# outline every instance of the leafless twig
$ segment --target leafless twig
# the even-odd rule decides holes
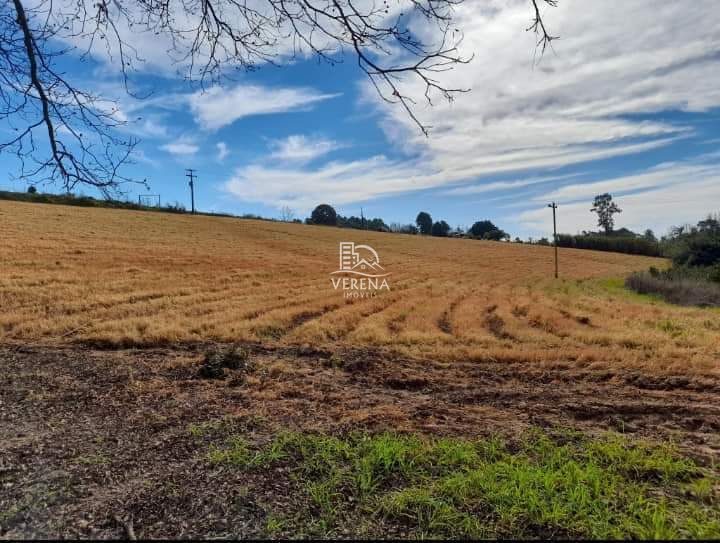
[[[60,57],[67,54],[83,60],[103,52],[119,69],[126,91],[131,93],[128,76],[143,58],[134,36],[150,35],[169,44],[167,54],[184,76],[204,87],[231,76],[232,69],[251,70],[265,64],[278,64],[289,57],[311,55],[331,63],[342,62],[344,51],[351,54],[383,100],[401,107],[426,135],[429,131],[416,114],[419,92],[431,106],[436,98],[450,100],[469,89],[448,87],[441,80],[442,73],[472,60],[459,54],[464,35],[455,24],[455,9],[463,0],[11,0],[0,3],[0,121],[5,121],[12,134],[6,138],[0,131],[0,153],[14,153],[21,163],[19,177],[60,180],[69,192],[79,185],[91,185],[106,194],[114,193],[123,182],[132,181],[121,173],[121,167],[131,161],[137,139],[121,137],[118,129],[127,122],[116,104],[76,85],[58,66]],[[534,15],[531,27],[543,51],[557,38],[549,33],[542,18],[541,3],[556,7],[558,0],[531,0]],[[417,31],[419,23],[435,30],[431,33]],[[417,91],[417,81],[425,90]]]

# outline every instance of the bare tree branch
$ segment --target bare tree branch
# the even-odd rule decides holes
[[[558,39],[558,36],[552,36],[547,30],[542,17],[540,9],[539,1],[542,1],[552,7],[556,7],[558,3],[558,0],[531,0],[534,8],[534,17],[531,26],[526,30],[535,32],[538,37],[537,46],[541,48],[541,54],[544,54],[547,48],[552,46],[552,41]]]
[[[424,87],[423,97],[431,106],[436,97],[449,100],[468,89],[447,87],[439,80],[442,73],[470,61],[458,52],[464,36],[454,24],[456,7],[465,0],[12,0],[0,6],[0,120],[4,120],[13,133],[5,142],[0,132],[0,153],[12,152],[21,160],[20,177],[42,177],[49,180],[61,180],[68,192],[79,184],[94,186],[104,192],[111,192],[128,179],[119,174],[121,166],[129,161],[137,140],[118,137],[118,129],[125,121],[115,104],[75,85],[57,68],[59,56],[70,54],[81,60],[103,53],[119,68],[127,93],[130,74],[143,59],[133,37],[148,34],[169,45],[167,55],[184,77],[204,87],[230,77],[232,69],[251,70],[266,64],[278,64],[293,57],[315,56],[332,64],[343,61],[344,52],[350,53],[383,100],[400,106],[426,135],[428,131],[416,115],[417,81]],[[538,34],[538,45],[544,51],[556,37],[548,33],[542,17],[540,5],[556,6],[559,0],[530,0],[534,18],[529,29]],[[419,23],[435,29],[431,36],[416,29]]]
[[[128,161],[137,141],[118,137],[114,130],[124,122],[116,116],[117,110],[112,104],[71,84],[55,66],[57,57],[67,51],[53,44],[67,27],[59,28],[53,18],[53,2],[39,2],[29,11],[21,0],[13,0],[0,9],[0,117],[16,135],[0,143],[0,153],[14,153],[20,160],[20,178],[37,178],[51,181],[60,180],[66,190],[70,191],[79,184],[94,186],[106,195],[116,191],[120,183],[131,180],[119,174],[119,168]],[[40,143],[35,139],[42,133]]]

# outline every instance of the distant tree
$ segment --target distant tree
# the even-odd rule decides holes
[[[418,233],[418,229],[415,225],[411,224],[392,223],[390,226],[390,231],[397,233],[409,234],[414,235]]]
[[[573,235],[560,233],[557,237],[557,243],[559,247],[563,247],[590,250],[616,252],[630,254],[636,254],[650,256],[662,256],[662,249],[656,240],[651,240],[633,233],[633,235],[618,235],[619,230],[610,235],[606,235],[599,233],[585,233],[581,235]]]
[[[652,229],[646,229],[644,233],[643,234],[643,238],[648,241],[655,242],[657,242],[657,239]]]
[[[643,236],[627,228],[623,227],[623,228],[612,230],[611,235],[616,237],[635,238],[639,238]]]
[[[27,190],[27,193],[32,194],[36,194],[37,192],[37,190],[35,186],[34,185],[30,185]]]
[[[327,204],[320,204],[313,211],[310,218],[312,224],[319,225],[331,225],[333,226],[337,224],[337,214],[334,208]]]
[[[546,246],[550,246],[550,242],[549,241],[546,237],[541,237],[537,242],[536,241],[537,245]]]
[[[288,206],[283,206],[281,209],[281,220],[284,222],[293,222],[293,221],[295,217],[294,211]]]
[[[366,219],[366,228],[370,230],[381,232],[391,232],[390,227],[380,218],[376,218],[369,220]]]
[[[697,225],[697,229],[701,232],[705,233],[716,234],[720,233],[720,218],[711,216],[708,216],[706,219],[699,221]]]
[[[698,222],[696,226],[686,225],[672,228],[669,239],[664,241],[666,253],[672,256],[674,264],[681,267],[701,267],[720,266],[720,218],[711,216]]]
[[[614,225],[614,215],[623,211],[613,202],[612,196],[608,193],[596,196],[591,211],[598,214],[598,224],[605,232],[605,234],[609,234],[613,231]]]
[[[433,223],[431,231],[431,235],[438,237],[446,237],[451,229],[450,225],[446,221],[442,220],[441,221]]]
[[[488,220],[483,220],[474,223],[470,229],[469,233],[474,236],[479,238],[483,238],[485,234],[490,232],[494,230],[498,230],[497,226]]]
[[[487,240],[496,241],[501,241],[510,238],[510,235],[501,229],[495,229],[487,232],[483,235],[483,239]]]
[[[421,235],[429,235],[432,233],[433,223],[431,215],[428,213],[423,211],[418,214],[416,220],[416,224]]]
[[[340,227],[375,231],[386,232],[390,231],[390,228],[384,223],[383,219],[379,218],[368,219],[363,217],[357,217],[355,216],[345,217],[338,214],[336,224]]]
[[[489,220],[483,220],[474,223],[472,227],[470,228],[469,233],[474,237],[482,239],[499,241],[505,239],[509,239],[509,235]]]
[[[520,243],[520,244],[524,243],[523,240],[518,237],[515,237],[514,242],[516,243]]]

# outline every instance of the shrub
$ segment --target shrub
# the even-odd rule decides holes
[[[691,276],[683,277],[673,276],[672,270],[667,273],[652,269],[651,271],[631,274],[626,280],[626,287],[641,294],[647,294],[658,295],[668,302],[681,305],[706,307],[713,306],[720,306],[720,286],[711,282]]]
[[[713,268],[712,267],[708,275],[708,279],[713,282],[716,283],[720,283],[720,264],[716,264]]]
[[[199,374],[202,378],[209,379],[223,379],[225,376],[225,369],[237,370],[243,373],[253,371],[254,367],[249,357],[249,353],[243,348],[237,346],[233,346],[227,349],[212,349],[206,353],[203,361],[199,369]]]

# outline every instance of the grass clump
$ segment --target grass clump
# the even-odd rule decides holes
[[[283,434],[261,448],[234,436],[222,447],[211,450],[210,458],[213,462],[233,464],[245,469],[280,469],[279,473],[288,473],[305,490],[308,510],[306,518],[331,533],[352,518],[349,526],[375,526],[377,530],[411,534],[416,537],[484,538],[573,537],[608,538],[698,538],[720,537],[720,514],[713,491],[719,480],[714,473],[705,472],[669,445],[632,441],[613,433],[593,439],[577,435],[554,438],[537,431],[512,448],[497,439],[472,440],[426,438],[414,435],[356,433],[340,436],[293,433]],[[297,531],[304,532],[308,526],[296,526]]]
[[[248,351],[238,346],[233,346],[226,348],[214,348],[206,352],[203,360],[198,371],[201,378],[208,379],[224,379],[226,376],[226,369],[239,371],[242,375],[253,371],[254,367]]]

